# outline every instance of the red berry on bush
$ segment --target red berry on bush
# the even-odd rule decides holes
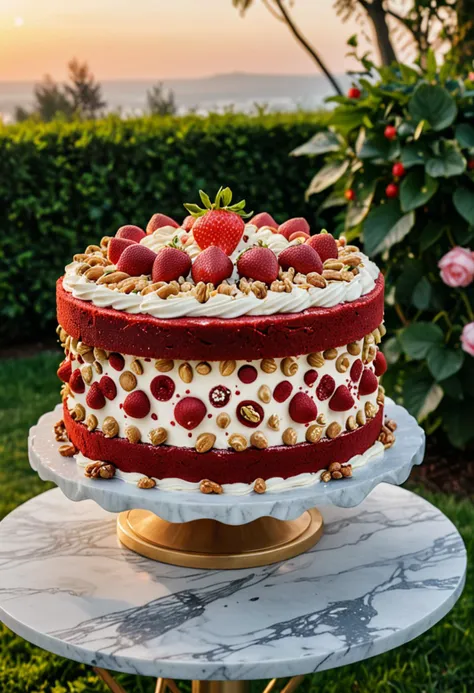
[[[388,184],[385,190],[385,191],[387,198],[396,198],[398,195],[399,189],[397,185],[392,183]]]
[[[348,98],[355,99],[359,99],[361,95],[361,90],[356,87],[352,87],[348,90],[347,94]]]
[[[344,193],[344,197],[349,201],[353,201],[355,199],[356,195],[354,190],[350,188],[351,189],[347,189]]]
[[[387,125],[384,130],[384,137],[390,140],[394,140],[397,135],[397,130],[395,126],[391,125]]]
[[[392,173],[394,177],[398,177],[398,178],[402,177],[405,173],[405,169],[404,165],[400,162],[396,162],[393,166],[392,169]]]
[[[469,159],[467,163],[467,166],[469,170],[473,170],[474,168],[474,159]]]

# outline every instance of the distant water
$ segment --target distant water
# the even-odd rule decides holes
[[[222,112],[231,107],[240,112],[254,112],[258,106],[265,105],[268,111],[291,111],[299,109],[312,110],[323,106],[325,98],[333,93],[331,86],[325,78],[318,75],[262,75],[242,73],[233,73],[195,79],[163,80],[165,87],[173,90],[180,114],[195,109],[198,113],[213,112]],[[104,81],[101,86],[110,111],[120,111],[125,116],[142,114],[146,106],[146,93],[156,82],[149,80],[121,80],[119,81]],[[11,121],[16,106],[32,107],[34,82],[0,82],[0,113],[7,122]],[[349,77],[337,76],[341,85],[345,91],[349,84]]]

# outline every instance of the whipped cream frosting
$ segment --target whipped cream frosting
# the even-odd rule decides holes
[[[266,480],[266,493],[278,493],[297,488],[310,486],[320,482],[321,471],[314,473],[304,473],[285,479],[281,477],[274,477]],[[169,491],[200,492],[200,483],[174,478],[161,479],[153,478],[156,483],[155,489]],[[384,453],[384,447],[381,442],[377,441],[362,454],[354,456],[345,464],[351,464],[354,471],[366,464],[382,457]],[[240,483],[222,484],[224,494],[243,496],[248,495],[254,491],[255,481],[250,484]],[[115,477],[127,483],[137,484],[140,479],[148,477],[136,472],[126,472],[116,469]],[[83,468],[89,464],[97,461],[91,460],[79,452],[75,457],[77,465]]]

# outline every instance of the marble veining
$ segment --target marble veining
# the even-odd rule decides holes
[[[163,565],[134,554],[121,546],[115,535],[115,517],[90,501],[71,503],[57,489],[44,493],[16,509],[0,524],[0,614],[7,625],[31,642],[64,656],[98,666],[147,675],[207,679],[261,678],[293,675],[337,667],[375,655],[402,644],[424,632],[447,613],[462,592],[467,558],[462,540],[452,523],[432,505],[406,490],[382,483],[357,508],[321,507],[326,524],[324,537],[311,551],[281,564],[240,571],[206,571]]]

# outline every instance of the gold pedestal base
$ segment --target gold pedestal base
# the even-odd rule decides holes
[[[262,566],[295,557],[315,545],[323,534],[323,518],[316,508],[305,512],[295,520],[282,521],[269,517],[264,517],[244,525],[226,525],[214,520],[202,519],[184,523],[171,523],[161,519],[149,511],[136,509],[120,513],[117,522],[117,533],[120,540],[126,547],[146,557],[168,564],[194,568],[217,569],[235,569]]]

